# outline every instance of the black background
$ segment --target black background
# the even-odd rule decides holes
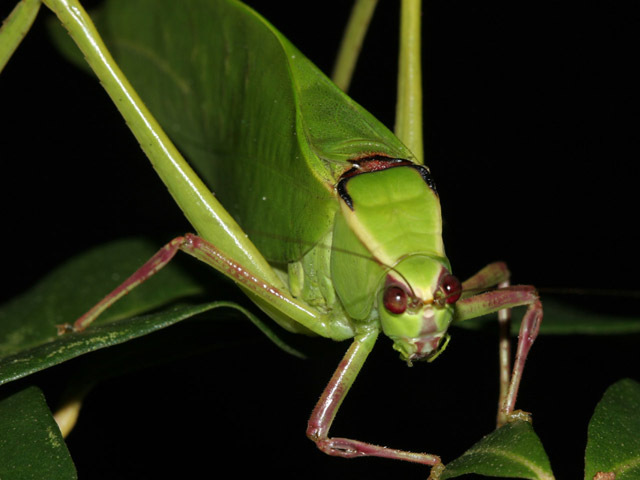
[[[637,75],[638,17],[621,2],[588,4],[450,1],[426,3],[424,17],[426,161],[436,179],[442,202],[447,252],[456,273],[464,278],[492,260],[506,260],[516,282],[545,287],[605,288],[614,291],[638,289],[637,228]],[[166,338],[212,339],[216,349],[158,367],[150,367],[100,383],[87,398],[82,418],[67,442],[82,478],[187,478],[222,474],[228,467],[240,478],[274,473],[284,478],[427,477],[427,468],[379,459],[343,460],[324,456],[303,436],[307,416],[347,345],[320,340],[306,345],[313,358],[304,362],[282,354],[244,322],[223,332],[196,321],[175,327]],[[47,43],[43,11],[28,37],[0,77],[0,135],[3,274],[2,297],[9,299],[76,252],[112,239],[141,234],[157,239],[158,245],[189,228],[98,83],[62,60]],[[451,460],[492,429],[497,391],[496,331],[456,331],[447,352],[433,364],[405,368],[384,339],[379,343],[339,414],[334,433],[402,448],[429,451]],[[524,379],[519,407],[534,412],[534,426],[545,444],[558,479],[581,476],[588,418],[607,386],[626,375],[640,379],[637,337],[542,337],[534,347]],[[398,16],[395,2],[383,1],[372,25],[350,94],[389,126],[393,127]],[[278,2],[250,2],[324,71],[329,71],[349,9],[344,1],[310,3],[289,12]],[[636,313],[638,304],[620,297],[587,297],[576,300],[611,312]],[[75,365],[36,377],[53,399]]]

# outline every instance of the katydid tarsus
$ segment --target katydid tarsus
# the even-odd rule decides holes
[[[312,333],[335,340],[353,340],[312,413],[306,434],[326,453],[343,457],[380,456],[439,466],[437,455],[398,450],[350,439],[329,437],[329,430],[340,405],[381,332],[390,337],[401,358],[408,363],[435,359],[449,343],[449,325],[499,311],[500,331],[500,391],[498,425],[516,416],[515,402],[526,356],[536,336],[543,310],[533,287],[509,285],[509,273],[504,263],[492,263],[462,284],[454,277],[442,243],[439,198],[429,170],[423,165],[421,132],[420,87],[416,35],[419,39],[420,2],[403,1],[400,88],[410,95],[400,95],[395,136],[337,88],[265,20],[236,1],[207,1],[212,15],[193,23],[194,38],[206,31],[214,47],[201,62],[220,71],[220,85],[199,86],[195,78],[186,91],[205,95],[204,99],[191,100],[225,112],[224,125],[208,125],[213,151],[206,187],[178,153],[116,65],[82,7],[74,0],[45,0],[45,4],[58,15],[125,118],[162,179],[199,235],[187,234],[171,241],[137,272],[72,325],[65,325],[62,331],[86,329],[103,310],[165,265],[181,249],[235,280],[260,307],[280,325],[291,332]],[[202,2],[127,1],[120,8],[149,8],[149,19],[170,30],[172,22],[195,21],[189,15],[191,5]],[[510,307],[526,305],[513,370],[510,365],[508,330]],[[262,133],[256,118],[282,125],[282,140]],[[259,231],[300,241],[283,243]],[[224,81],[244,84],[242,89],[225,89]],[[287,109],[271,110],[273,102],[285,103]],[[243,183],[248,186],[240,196],[234,186]],[[242,60],[227,61],[232,54]],[[189,143],[181,148],[189,155]],[[250,242],[240,226],[251,234]]]

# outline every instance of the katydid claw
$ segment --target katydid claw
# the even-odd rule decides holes
[[[506,423],[511,423],[517,421],[524,421],[532,424],[532,413],[517,409],[511,412],[506,415]]]
[[[67,323],[63,324],[56,325],[57,333],[58,336],[65,335],[63,334],[71,333],[76,331],[75,327],[71,324]]]
[[[428,478],[428,480],[438,480],[442,474],[445,470],[446,466],[442,463],[436,463],[431,469],[430,474]]]

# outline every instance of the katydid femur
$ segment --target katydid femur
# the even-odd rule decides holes
[[[199,235],[188,234],[171,241],[140,269],[72,325],[62,326],[61,331],[86,329],[108,306],[163,267],[181,249],[233,279],[273,320],[289,331],[311,333],[336,340],[354,339],[309,419],[307,434],[325,453],[346,457],[380,456],[439,466],[438,456],[397,450],[350,439],[329,437],[329,430],[340,405],[381,332],[390,337],[401,358],[408,363],[435,359],[447,346],[449,326],[497,311],[501,327],[499,425],[518,415],[513,409],[526,357],[537,334],[543,311],[533,286],[509,286],[509,272],[503,263],[492,263],[462,284],[453,276],[444,249],[439,198],[428,168],[422,164],[421,113],[413,107],[420,101],[416,35],[420,14],[419,2],[403,1],[400,86],[413,94],[400,96],[397,131],[399,139],[334,85],[268,22],[236,0],[133,0],[106,3],[112,19],[111,34],[119,37],[120,45],[136,45],[115,51],[119,63],[144,96],[144,86],[162,84],[163,94],[146,102],[205,179],[206,186],[176,150],[113,60],[85,12],[76,0],[45,0],[46,4],[57,14],[112,97],[159,174]],[[192,108],[204,117],[206,145],[194,141],[172,121],[176,109]],[[510,367],[509,338],[509,308],[526,305],[514,366]],[[157,59],[176,57],[176,49],[217,76],[215,85],[187,73],[189,62],[178,62],[169,68]],[[190,33],[177,42],[167,41],[173,31]],[[275,235],[253,235],[250,242],[238,223],[248,232],[271,232]],[[281,238],[297,238],[298,243],[282,243]],[[278,126],[277,136],[263,125]],[[215,112],[201,112],[203,104]],[[246,185],[241,192],[233,185]]]

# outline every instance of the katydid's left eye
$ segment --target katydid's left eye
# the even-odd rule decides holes
[[[452,304],[456,302],[460,297],[462,292],[462,287],[460,281],[454,276],[448,273],[442,280],[440,286],[441,291],[444,296],[444,301],[448,304]]]
[[[401,288],[397,286],[390,286],[384,291],[383,301],[385,309],[394,314],[401,314],[405,312],[407,308],[407,295],[405,291]]]

